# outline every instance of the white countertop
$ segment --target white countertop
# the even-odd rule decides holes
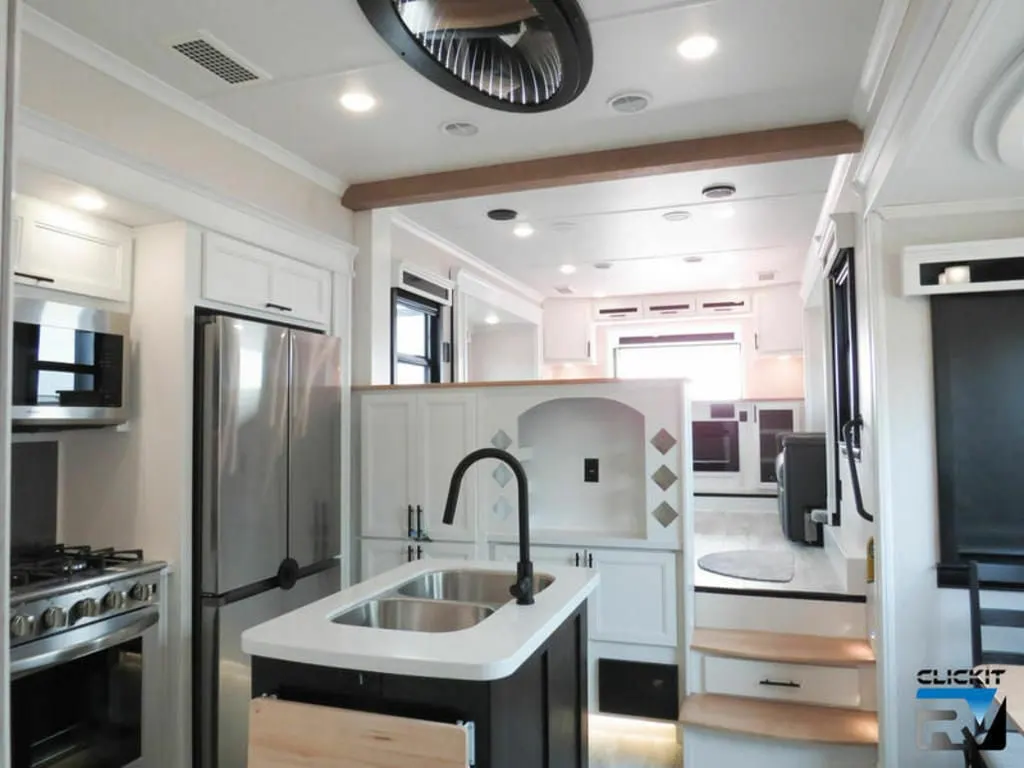
[[[242,650],[250,655],[314,665],[411,676],[484,681],[504,678],[516,671],[598,586],[598,572],[587,568],[535,566],[535,573],[549,575],[555,580],[538,595],[533,606],[518,606],[512,599],[479,624],[461,631],[440,633],[388,630],[336,624],[330,620],[349,608],[387,592],[422,573],[443,570],[475,570],[509,573],[509,586],[515,581],[515,564],[484,561],[442,560],[418,560],[404,565],[311,604],[245,631],[242,635]]]

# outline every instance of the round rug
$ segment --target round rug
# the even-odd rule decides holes
[[[787,551],[755,550],[734,550],[709,554],[699,559],[698,566],[703,570],[725,576],[747,580],[785,583],[794,580],[795,562],[793,554]]]

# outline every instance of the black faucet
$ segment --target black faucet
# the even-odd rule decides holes
[[[510,594],[515,597],[518,605],[530,605],[534,604],[533,573],[533,566],[530,557],[528,490],[526,473],[521,463],[511,454],[506,451],[495,448],[483,448],[472,452],[462,459],[453,471],[443,517],[443,523],[450,526],[453,522],[462,481],[467,470],[478,461],[489,458],[498,459],[508,465],[516,478],[518,494],[519,534],[520,555],[517,570],[516,583],[510,587]]]

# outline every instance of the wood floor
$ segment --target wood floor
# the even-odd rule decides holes
[[[590,744],[590,768],[682,768],[682,748],[674,739],[653,738],[637,735],[600,733],[591,735]]]

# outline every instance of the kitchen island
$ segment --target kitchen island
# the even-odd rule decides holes
[[[317,755],[340,766],[393,765],[452,766],[471,762],[479,768],[514,768],[549,765],[561,768],[587,768],[587,599],[597,586],[598,574],[585,568],[544,568],[535,575],[535,604],[518,606],[507,592],[516,575],[503,563],[424,560],[407,564],[244,632],[241,648],[253,658],[250,764],[288,764],[288,754]],[[452,748],[466,753],[452,756]]]

